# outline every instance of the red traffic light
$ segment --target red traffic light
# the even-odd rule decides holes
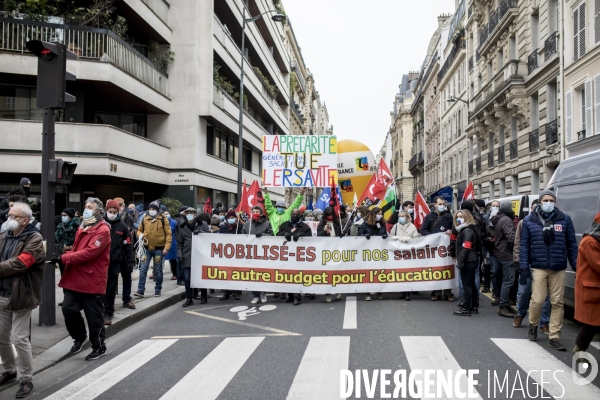
[[[58,55],[59,51],[58,47],[53,43],[46,42],[34,40],[35,41],[28,41],[26,44],[27,49],[32,53],[41,59],[48,61],[52,60],[56,56]]]

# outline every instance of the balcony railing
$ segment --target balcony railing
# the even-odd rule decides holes
[[[558,130],[557,119],[546,124],[545,129],[546,141],[546,145],[548,146],[554,144],[558,142]]]
[[[488,22],[479,33],[479,49],[483,46],[488,38],[492,35],[498,26],[499,22],[501,22],[507,13],[511,9],[518,8],[518,0],[503,0],[498,8],[490,13],[490,17]]]
[[[430,63],[428,68],[422,80],[422,81],[424,84],[427,80],[433,68],[437,63],[437,50],[436,50],[430,60]]]
[[[417,163],[417,154],[414,154],[409,161],[409,170],[412,170]]]
[[[477,62],[479,62],[481,57],[481,55],[478,49],[475,54],[476,63]]]
[[[472,71],[474,67],[473,58],[474,57],[470,57],[469,59],[468,68],[469,66],[469,71]]]
[[[298,119],[303,123],[304,123],[304,115],[301,113],[299,105],[294,101],[292,100],[291,106],[290,107]]]
[[[297,79],[301,87],[303,92],[306,93],[306,83],[302,75],[300,70],[297,65],[294,64],[296,63],[292,63],[292,71],[295,72]]]
[[[29,53],[26,47],[26,42],[30,40],[41,40],[49,42],[55,41],[65,44],[69,50],[76,54],[81,59],[94,60],[110,63],[125,71],[163,95],[168,96],[168,75],[135,49],[109,30],[87,27],[75,26],[0,18],[0,50],[5,51],[24,53]]]
[[[556,54],[558,49],[557,36],[557,32],[553,32],[545,41],[544,46],[545,56],[545,60],[548,60],[552,55]]]
[[[476,170],[477,172],[481,172],[482,168],[481,165],[481,161],[482,157],[478,157],[477,159],[476,157]]]
[[[468,163],[468,173],[469,175],[473,175],[474,171],[473,170],[474,165],[473,164],[473,160],[470,160]]]
[[[582,130],[577,133],[578,137],[578,140],[582,140],[586,138],[586,130]]]
[[[458,38],[458,42],[454,46],[451,51],[438,74],[438,83],[444,76],[452,64],[454,60],[462,49],[466,49],[466,43],[462,38]]]
[[[510,159],[513,160],[517,159],[518,157],[518,139],[514,139],[514,140],[510,142]]]
[[[538,49],[535,49],[528,57],[528,73],[531,74],[534,70],[538,68]]]
[[[492,168],[494,165],[494,150],[495,149],[491,148],[488,154],[488,168]]]
[[[505,148],[504,146],[500,146],[498,149],[498,163],[499,165],[505,163]]]
[[[539,151],[539,129],[535,129],[529,133],[529,151],[531,152],[535,152]]]

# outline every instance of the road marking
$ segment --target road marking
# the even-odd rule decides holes
[[[144,340],[136,345],[65,387],[46,398],[46,400],[87,399],[94,399],[128,376],[142,366],[176,342],[178,340]]]
[[[591,346],[592,346],[600,350],[600,343],[598,342],[591,342]]]
[[[257,308],[258,307],[239,306],[231,308],[229,312],[234,312],[238,314],[239,320],[246,320],[248,316],[256,315],[267,311],[275,310],[278,307],[274,305],[264,305]]]
[[[347,296],[346,299],[345,311],[344,318],[343,329],[357,329],[357,296]]]
[[[463,370],[450,351],[441,337],[437,336],[399,336],[407,357],[411,370],[438,370],[445,371],[452,370],[451,376],[454,377],[458,371]],[[460,381],[460,388],[461,392],[466,393],[468,388],[468,381],[467,376],[462,375]],[[432,380],[436,383],[433,387],[437,386],[437,381],[434,376]],[[482,399],[476,390],[477,398]],[[447,397],[439,397],[444,399]]]
[[[301,334],[286,331],[274,328],[262,326],[245,322],[238,321],[205,314],[199,313],[195,311],[186,311],[186,313],[196,315],[202,317],[230,323],[260,329],[280,334],[283,334],[291,336],[300,336]]]
[[[527,374],[539,384],[543,378],[540,375],[540,370],[544,371],[544,382],[543,386],[544,390],[554,397],[562,400],[575,399],[600,399],[600,389],[591,383],[585,386],[577,385],[572,378],[573,370],[567,365],[539,345],[526,339],[490,339],[519,366]]]
[[[273,334],[257,333],[255,334],[225,334],[203,335],[192,335],[170,336],[155,336],[151,339],[189,339],[208,338],[231,337],[253,337],[257,336],[264,337],[271,337],[294,336],[299,335],[294,333],[288,334]]]
[[[309,342],[288,394],[287,400],[326,399],[340,399],[340,370],[348,370],[350,341],[350,337],[335,337],[312,337]]]
[[[264,337],[250,337],[248,338],[227,338],[220,343],[217,347],[162,397],[161,400],[182,399],[196,399],[201,398],[204,400],[216,399],[264,339]]]

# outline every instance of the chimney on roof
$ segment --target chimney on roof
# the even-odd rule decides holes
[[[442,15],[438,16],[438,27],[442,27],[441,26],[446,20],[450,18],[450,14],[440,14]]]

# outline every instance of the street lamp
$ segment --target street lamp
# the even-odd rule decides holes
[[[239,203],[242,199],[242,187],[243,183],[242,178],[243,154],[243,115],[244,79],[244,62],[245,32],[246,24],[254,22],[260,18],[265,14],[270,13],[277,13],[270,18],[276,22],[282,22],[286,21],[287,17],[281,14],[276,10],[269,10],[250,18],[246,18],[245,14],[246,10],[246,6],[243,6],[243,22],[242,31],[241,54],[241,72],[240,79],[239,102],[239,131],[238,154],[238,179],[237,202]]]
[[[468,105],[469,105],[469,101],[468,100],[466,101],[459,98],[454,98],[456,97],[452,96],[447,100],[447,102],[452,103],[457,102],[455,101],[460,101]]]

